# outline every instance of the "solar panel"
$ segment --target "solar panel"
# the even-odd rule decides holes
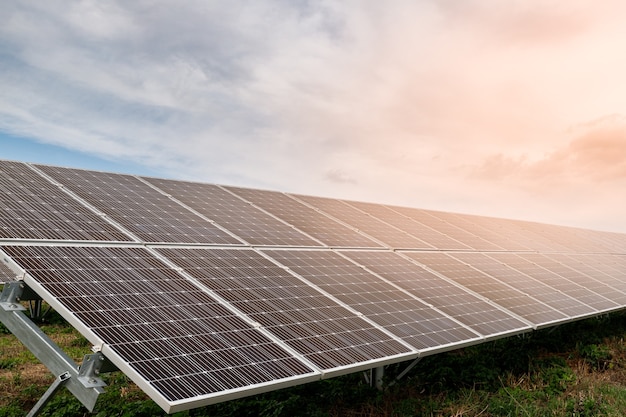
[[[420,267],[413,262],[393,252],[369,252],[345,251],[344,255],[362,265],[428,303],[487,338],[530,330],[529,324],[501,308],[486,301],[473,294],[466,289]],[[413,257],[414,253],[406,254]]]
[[[145,181],[149,182],[194,210],[219,224],[251,245],[317,246],[321,244],[290,226],[255,207],[244,202],[238,197],[216,185],[150,178],[144,178]]]
[[[38,166],[42,171],[59,182],[93,206],[111,218],[145,242],[201,243],[208,244],[242,244],[240,241],[206,220],[198,216],[137,178],[129,175],[105,173],[47,166]]]
[[[461,215],[453,213],[447,213],[428,211],[428,213],[439,216],[449,223],[459,228],[470,231],[473,234],[495,245],[494,248],[500,248],[507,251],[527,251],[531,249],[524,240],[520,238],[519,230],[513,230],[509,220],[471,215]]]
[[[471,249],[488,251],[493,250],[502,250],[503,248],[465,229],[472,226],[470,222],[465,222],[464,227],[459,227],[451,223],[454,217],[442,212],[438,212],[408,208],[394,207],[392,209],[415,221],[428,226],[447,236],[455,241],[460,242]]]
[[[0,320],[21,323],[11,318],[18,303],[17,287],[28,287],[54,308],[167,412],[180,411],[247,395],[380,366],[626,308],[626,235],[558,226],[215,185],[0,161],[0,281],[9,281],[0,297]],[[26,324],[25,339],[39,336]],[[17,286],[13,283],[16,276],[24,282]]]
[[[0,238],[9,239],[89,240],[118,241],[131,241],[130,237],[125,234],[63,192],[60,188],[33,171],[28,165],[18,162],[0,161]]]
[[[410,255],[415,259],[458,283],[491,300],[538,326],[561,320],[566,320],[567,316],[522,290],[497,279],[498,275],[489,275],[486,271],[498,271],[496,261],[482,253],[470,252],[460,252],[458,253],[435,253],[421,255],[415,254]]]
[[[587,316],[597,312],[595,309],[543,281],[544,275],[549,275],[546,271],[527,262],[520,258],[516,254],[508,253],[489,253],[487,256],[493,259],[495,262],[487,264],[480,264],[480,270],[485,272],[493,276],[497,276],[499,280],[528,294],[534,298],[556,309],[570,318],[578,318]]]
[[[569,281],[574,288],[580,288],[581,293],[578,299],[584,301],[591,297],[587,303],[601,310],[607,310],[614,309],[626,303],[625,293],[596,278],[598,274],[586,274],[582,272],[580,267],[572,262],[568,262],[563,258],[559,258],[557,254],[552,254],[546,255],[534,253],[523,254],[524,258],[545,269],[553,273],[559,279],[563,279]]]
[[[350,201],[348,204],[375,217],[384,222],[393,226],[398,229],[403,231],[413,237],[425,242],[430,248],[445,249],[470,249],[467,245],[455,240],[436,230],[428,226],[407,217],[395,211],[390,207],[371,203],[363,203]],[[416,248],[418,250],[421,246]]]
[[[372,324],[253,250],[160,248],[158,252],[172,261],[193,277],[259,323],[271,333],[326,372],[336,371],[343,367],[384,359],[392,356],[413,354],[411,350]]]
[[[12,281],[16,278],[14,273],[4,264],[0,262],[0,284],[6,283],[7,282]]]
[[[371,273],[337,253],[326,250],[312,251],[296,250],[263,251],[272,258],[357,311],[421,351],[448,349],[452,346],[476,341],[482,337],[466,326],[422,301],[410,293]]]
[[[232,192],[268,212],[274,216],[290,224],[327,245],[333,247],[381,247],[381,245],[361,234],[335,221],[321,213],[300,203],[284,194],[276,192],[256,190],[232,187],[224,187]]]
[[[569,273],[565,276],[560,276],[536,262],[541,262],[556,267],[554,264],[550,264],[549,260],[536,258],[531,254],[519,254],[515,255],[523,260],[521,261],[515,261],[514,267],[527,274],[533,276],[563,293],[569,295],[573,298],[580,301],[598,311],[602,311],[614,309],[617,305],[610,300],[572,281],[570,278],[573,274]]]
[[[400,229],[383,222],[372,216],[340,200],[325,198],[296,195],[295,197],[311,205],[337,219],[361,231],[383,243],[388,247],[397,248],[412,248],[433,249],[433,247],[419,239],[406,233]]]
[[[623,278],[624,274],[622,269],[614,269],[610,267],[611,260],[615,256],[608,255],[600,256],[596,254],[592,255],[586,254],[550,254],[551,258],[587,276],[591,277],[595,280],[605,284],[616,291],[610,295],[615,296],[615,301],[626,306],[626,300],[623,300],[621,294],[626,293],[626,282]],[[605,262],[603,259],[607,259]]]
[[[254,390],[266,383],[313,376],[313,370],[211,296],[142,248],[38,246],[2,246],[2,250],[30,275],[26,282],[53,303],[56,310],[78,329],[111,360],[166,410],[184,409],[213,402],[217,393],[233,390]]]

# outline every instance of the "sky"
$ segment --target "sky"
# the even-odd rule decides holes
[[[622,24],[626,3],[620,0],[588,1],[514,0],[370,0],[184,1],[44,1],[3,0],[0,4],[0,159],[5,159],[190,180],[431,209],[538,221],[626,233],[626,25]]]

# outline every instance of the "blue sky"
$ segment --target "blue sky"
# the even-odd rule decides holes
[[[453,211],[533,220],[626,232],[623,210],[626,204],[626,84],[622,81],[626,68],[626,29],[621,18],[626,12],[626,3],[617,0],[572,2],[469,0],[316,1],[265,0],[236,2],[192,1],[176,4],[163,0],[140,2],[90,0],[31,2],[5,0],[0,3],[0,158],[176,178]]]
[[[78,168],[112,172],[136,174],[140,175],[159,176],[158,170],[135,163],[131,161],[117,161],[103,158],[91,154],[44,143],[37,140],[13,136],[0,131],[0,140],[2,151],[1,159]]]

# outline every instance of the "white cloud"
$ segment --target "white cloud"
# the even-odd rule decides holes
[[[250,1],[231,3],[198,0],[174,4],[164,1],[111,2],[55,0],[33,3],[6,0],[0,6],[0,130],[111,158],[125,159],[161,168],[165,174],[218,182],[475,212],[519,213],[518,207],[528,201],[529,186],[468,177],[468,169],[507,169],[546,157],[574,140],[568,127],[609,114],[626,114],[626,88],[621,81],[626,65],[623,51],[626,30],[619,18],[623,2],[611,1],[602,5],[588,1],[570,3],[538,1],[517,2],[440,0],[428,2],[403,1]],[[613,207],[616,197],[607,198],[612,182],[605,180],[603,200],[585,211],[599,213],[602,204]],[[536,211],[566,202],[530,194]],[[590,185],[585,178],[572,176],[578,191]],[[526,181],[538,184],[545,180],[537,174]]]

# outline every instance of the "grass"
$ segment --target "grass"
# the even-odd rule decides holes
[[[626,416],[626,313],[617,313],[607,317],[590,319],[520,337],[509,338],[425,358],[399,382],[379,392],[369,387],[360,374],[354,374],[175,414],[179,417],[271,416],[352,417],[457,416],[475,417],[508,416]],[[53,381],[53,377],[0,323],[0,417],[24,416]],[[161,416],[166,415],[123,374],[118,372],[104,376],[109,385],[99,400],[95,416]],[[40,327],[78,363],[86,353],[90,353],[89,344],[54,312]],[[85,409],[65,390],[61,390],[40,415],[74,417],[89,415]],[[386,377],[391,378],[407,367],[406,363],[387,367]]]

